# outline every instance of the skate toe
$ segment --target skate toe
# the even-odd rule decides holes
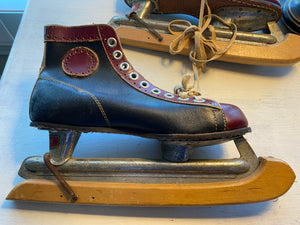
[[[221,103],[221,106],[224,112],[226,121],[226,130],[233,130],[242,128],[246,128],[248,126],[248,122],[246,117],[242,111],[241,110],[241,109],[234,105]]]

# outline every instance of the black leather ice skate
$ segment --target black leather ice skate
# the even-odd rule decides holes
[[[45,154],[43,161],[41,157],[31,157],[25,160],[19,174],[28,179],[15,188],[7,198],[12,199],[46,201],[125,205],[211,205],[257,202],[277,197],[289,189],[294,179],[294,173],[288,165],[275,159],[265,158],[257,158],[251,148],[242,136],[250,131],[246,117],[238,107],[195,96],[181,96],[162,90],[143,77],[130,63],[126,58],[114,29],[107,25],[92,25],[76,27],[47,26],[45,30],[45,54],[40,74],[31,96],[30,109],[31,126],[50,131],[50,154]],[[163,160],[153,161],[138,159],[113,159],[109,160],[95,159],[72,159],[72,154],[81,132],[115,133],[132,135],[161,140]],[[234,139],[241,156],[239,159],[210,160],[189,160],[192,147],[216,144]],[[34,195],[36,187],[39,193],[49,193]],[[55,176],[60,184],[52,181]],[[220,189],[226,196],[220,197]],[[277,173],[284,173],[284,176],[277,176]],[[273,186],[279,182],[281,187]],[[262,181],[268,176],[268,180]],[[254,186],[259,188],[252,190]]]
[[[249,131],[247,121],[243,113],[235,106],[227,104],[221,104],[208,99],[189,97],[183,99],[179,96],[167,92],[153,85],[143,77],[141,73],[137,72],[125,57],[117,37],[113,29],[105,24],[100,26],[68,27],[52,26],[46,28],[46,50],[44,64],[39,78],[33,91],[30,104],[30,116],[33,126],[49,128],[60,128],[64,130],[95,131],[123,132],[161,139],[180,140],[198,140],[205,134],[205,140],[229,138],[242,135]]]

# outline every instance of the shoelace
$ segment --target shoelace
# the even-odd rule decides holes
[[[217,59],[227,52],[233,43],[236,38],[237,32],[237,28],[235,24],[231,22],[227,22],[215,14],[211,14],[210,8],[206,0],[202,0],[201,2],[198,26],[192,25],[189,21],[183,20],[175,20],[169,23],[169,31],[170,33],[178,36],[171,43],[169,47],[169,52],[174,55],[179,53],[187,46],[191,45],[191,40],[195,40],[194,41],[189,54],[189,58],[192,63],[193,72],[194,76],[187,74],[183,75],[182,84],[178,85],[174,88],[174,92],[182,98],[186,98],[189,96],[193,97],[197,100],[201,101],[201,94],[199,90],[199,83],[198,79],[201,73],[206,71],[206,63]],[[214,18],[233,30],[233,34],[230,40],[225,48],[223,49],[217,45],[216,40],[216,34],[214,26],[211,23],[213,18]],[[175,31],[171,28],[173,24],[178,25],[183,25],[188,26],[183,32]],[[206,38],[203,33],[208,29],[210,31],[211,35],[210,39]],[[205,7],[207,11],[207,15],[204,16]]]

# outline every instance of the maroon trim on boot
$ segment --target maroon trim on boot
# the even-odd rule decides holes
[[[224,112],[226,120],[226,130],[233,130],[246,127],[248,126],[248,122],[247,119],[241,110],[236,106],[230,104],[220,103],[221,106]]]
[[[125,82],[137,90],[141,92],[156,98],[171,102],[183,104],[203,105],[221,109],[220,104],[212,100],[203,98],[200,102],[190,97],[186,99],[181,99],[179,96],[163,90],[157,87],[147,80],[139,73],[132,66],[127,59],[122,49],[120,41],[114,29],[108,25],[94,25],[82,26],[68,27],[56,25],[52,25],[45,28],[45,41],[65,42],[70,43],[77,42],[81,42],[102,41],[105,50],[108,58],[110,61],[114,69]]]
[[[100,41],[100,37],[98,33],[98,30],[96,25],[88,26],[81,26],[71,27],[55,25],[50,25],[45,27],[45,41],[66,42],[83,42],[96,41]]]
[[[81,47],[76,47],[68,51],[65,55],[62,61],[62,68],[65,73],[73,77],[86,77],[92,75],[97,69],[99,64],[99,60],[97,54],[92,50],[86,47],[79,46]]]

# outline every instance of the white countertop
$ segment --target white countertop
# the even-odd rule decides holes
[[[115,224],[202,224],[258,224],[271,225],[278,224],[295,225],[300,223],[300,185],[297,178],[291,189],[283,196],[275,200],[256,204],[212,207],[167,207],[163,208],[149,207],[119,207],[55,204],[6,201],[5,197],[12,188],[23,179],[18,176],[17,172],[22,162],[27,156],[42,155],[48,150],[48,132],[29,127],[28,107],[31,91],[37,78],[43,55],[43,39],[44,25],[52,24],[69,25],[83,25],[95,23],[107,23],[114,15],[123,15],[130,10],[122,0],[104,1],[57,0],[47,1],[31,0],[26,10],[0,83],[0,138],[1,192],[0,225],[27,224]],[[300,171],[300,149],[299,145],[300,123],[299,111],[300,83],[300,63],[289,67],[270,67],[243,65],[221,62],[213,62],[208,64],[208,71],[200,77],[200,82],[203,96],[221,102],[231,103],[240,107],[246,115],[253,132],[245,136],[258,156],[273,156],[288,162],[297,175]],[[180,82],[182,72],[190,70],[191,64],[186,56],[172,56],[168,54],[124,46],[126,55],[134,66],[140,72],[149,80],[160,87],[172,91],[174,85]],[[154,140],[149,140],[133,137],[126,137],[118,135],[84,134],[80,140],[74,156],[86,157],[101,156],[109,152],[113,154],[126,156],[126,151],[133,155],[150,156],[158,150],[158,143]],[[213,152],[220,157],[237,154],[231,142],[224,145],[204,148],[202,151],[206,154]]]

